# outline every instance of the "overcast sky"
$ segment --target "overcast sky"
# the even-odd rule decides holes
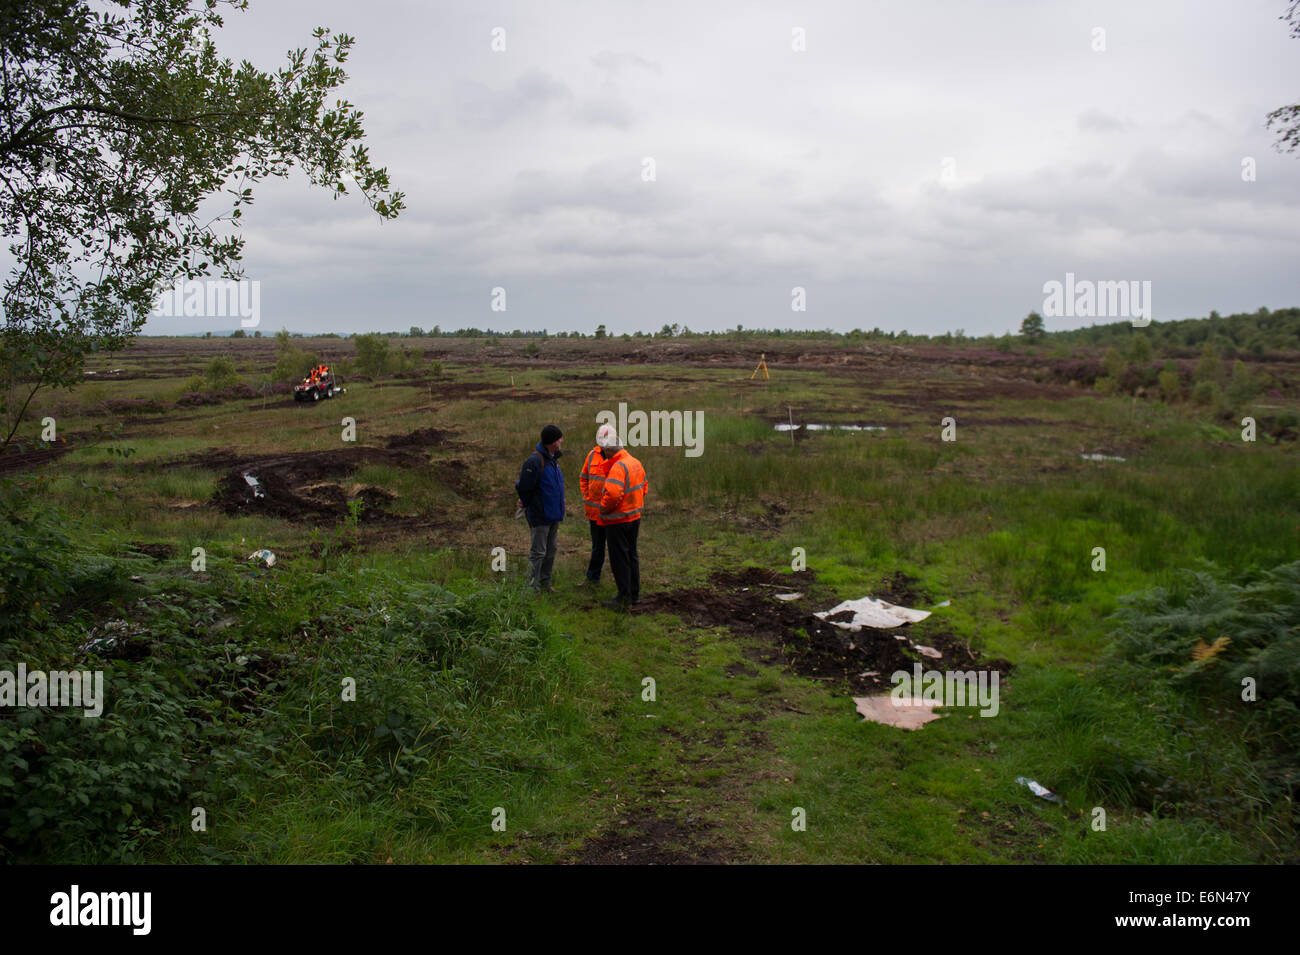
[[[247,276],[261,282],[261,328],[314,332],[479,327],[625,332],[676,323],[700,330],[737,326],[1003,333],[1044,303],[1043,283],[1066,278],[1151,281],[1155,321],[1300,304],[1300,155],[1278,153],[1264,124],[1268,111],[1300,100],[1300,45],[1280,19],[1286,0],[888,0],[884,2],[438,2],[252,0],[249,11],[230,13],[219,41],[222,54],[272,70],[320,24],[356,37],[345,96],[364,111],[370,155],[406,194],[407,212],[381,222],[356,195],[336,202],[302,178],[262,183],[245,218]],[[238,321],[153,318],[146,334],[238,327]],[[1047,319],[1048,329],[1087,326],[1091,319]],[[491,311],[493,287],[506,289],[506,312]],[[807,311],[790,309],[795,286],[806,289]],[[1244,158],[1255,160],[1255,181],[1243,181]],[[496,27],[504,29],[505,52],[491,49]],[[644,158],[654,158],[655,181],[643,180]],[[795,27],[803,29],[807,49],[795,51]]]

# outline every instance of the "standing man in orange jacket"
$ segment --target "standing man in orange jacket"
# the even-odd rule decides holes
[[[605,452],[609,464],[600,505],[600,520],[605,526],[611,567],[618,589],[618,597],[605,605],[618,609],[626,609],[639,601],[639,563],[637,551],[637,540],[641,516],[648,484],[642,463],[616,444],[613,453]]]
[[[596,443],[584,461],[580,475],[580,490],[589,524],[592,547],[589,563],[584,581],[577,586],[592,586],[598,584],[604,564],[607,538],[606,529],[601,519],[600,508],[603,497],[605,480],[610,464],[605,454],[611,455],[618,449],[618,439],[614,428],[607,424],[599,428],[596,435]]]

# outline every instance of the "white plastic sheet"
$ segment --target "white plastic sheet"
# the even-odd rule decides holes
[[[847,610],[854,612],[854,617],[847,621],[829,621],[838,627],[855,632],[865,626],[880,629],[889,629],[908,623],[918,622],[930,616],[932,612],[902,607],[869,597],[865,597],[857,600],[844,601],[827,611],[818,612],[814,615],[822,619],[835,615]]]

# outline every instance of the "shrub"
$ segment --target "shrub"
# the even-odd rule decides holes
[[[1181,394],[1181,379],[1176,371],[1164,370],[1158,375],[1158,384],[1162,398],[1167,402],[1177,401]]]
[[[1218,351],[1213,343],[1207,341],[1202,348],[1201,355],[1193,375],[1195,382],[1218,382],[1221,374],[1221,364]]]
[[[308,353],[289,344],[280,351],[275,368],[274,374],[277,379],[284,380],[295,380],[304,377],[319,361],[316,353]]]
[[[1212,380],[1200,380],[1192,387],[1191,398],[1194,403],[1201,406],[1216,405],[1220,397],[1218,385]]]
[[[1111,662],[1121,661],[1153,683],[1165,683],[1208,705],[1214,713],[1230,708],[1243,727],[1268,798],[1289,798],[1300,768],[1300,589],[1299,560],[1258,574],[1243,584],[1215,567],[1179,573],[1169,588],[1159,587],[1121,599],[1121,607],[1108,621],[1115,636]],[[1257,686],[1257,695],[1247,698],[1242,686]]]
[[[232,359],[224,356],[217,356],[210,361],[204,373],[204,380],[207,387],[218,390],[237,384],[239,380],[237,369]]]
[[[1117,381],[1123,373],[1127,365],[1123,355],[1119,352],[1118,348],[1112,347],[1108,349],[1104,358],[1103,363],[1108,377]]]
[[[1152,361],[1152,350],[1150,342],[1146,335],[1140,332],[1135,332],[1131,342],[1128,355],[1130,362],[1140,365]]]
[[[387,373],[392,365],[394,357],[391,353],[389,340],[378,332],[354,336],[357,370],[373,378],[379,377]]]
[[[1226,399],[1234,405],[1243,405],[1254,399],[1259,393],[1260,389],[1259,385],[1245,364],[1239,359],[1233,362],[1233,370],[1231,379],[1225,391]]]
[[[1062,382],[1077,382],[1086,386],[1093,386],[1098,379],[1102,376],[1105,369],[1100,361],[1093,359],[1058,360],[1051,367],[1050,374],[1053,379]]]

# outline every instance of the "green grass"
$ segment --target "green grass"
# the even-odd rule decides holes
[[[707,821],[704,838],[738,862],[1230,863],[1289,859],[1290,810],[1262,797],[1254,752],[1229,717],[1194,708],[1183,728],[1167,714],[1183,711],[1162,684],[1128,686],[1104,677],[1100,664],[1113,637],[1106,620],[1125,594],[1168,583],[1177,571],[1208,558],[1233,573],[1294,559],[1297,473],[1287,448],[1242,444],[1233,432],[1167,407],[1085,396],[1056,401],[948,402],[959,422],[957,443],[940,441],[938,416],[913,402],[962,381],[940,368],[931,377],[870,386],[812,371],[783,372],[764,386],[731,369],[609,365],[604,382],[557,379],[553,370],[448,366],[447,382],[485,381],[555,396],[537,400],[432,400],[426,386],[357,384],[347,396],[312,409],[252,401],[199,409],[175,427],[132,424],[133,433],[65,456],[35,490],[85,521],[91,545],[118,554],[128,541],[173,542],[178,556],[144,573],[148,588],[195,587],[269,652],[284,650],[323,612],[355,626],[353,637],[311,648],[312,668],[245,732],[283,731],[276,753],[231,768],[250,788],[216,807],[203,854],[183,827],[168,829],[147,857],[160,860],[549,862],[567,858],[638,811]],[[803,548],[824,592],[858,598],[901,571],[934,603],[951,598],[916,633],[945,630],[1014,665],[995,719],[957,710],[913,734],[861,721],[846,694],[745,656],[753,649],[724,628],[701,629],[671,616],[618,617],[571,588],[586,561],[586,526],[576,505],[577,473],[598,413],[622,401],[632,408],[705,411],[704,455],[688,459],[681,448],[639,448],[652,487],[640,545],[646,592],[700,585],[713,570],[749,565],[788,570],[793,547]],[[422,535],[370,530],[322,576],[310,542],[338,532],[264,517],[229,517],[209,507],[168,506],[209,497],[215,473],[160,464],[214,445],[252,453],[335,448],[342,416],[356,417],[361,444],[426,426],[457,429],[457,446],[432,449],[427,467],[366,466],[341,481],[381,486],[398,496],[397,513],[447,518],[450,526]],[[509,489],[539,425],[551,419],[565,428],[571,518],[561,527],[560,595],[528,604],[518,589],[527,547]],[[463,682],[443,695],[416,636],[439,629],[423,603],[470,601],[484,647],[516,628],[537,635],[502,683],[485,660],[463,664]],[[405,702],[417,733],[450,734],[435,763],[382,761],[380,738],[340,723],[336,683],[348,667],[366,676],[379,700]],[[273,602],[229,584],[250,552],[265,545],[282,554]],[[898,423],[887,433],[824,432],[797,439],[771,429],[793,406],[796,420]],[[437,479],[439,461],[465,460],[483,497],[467,502]],[[119,398],[166,392],[166,379],[90,385]],[[188,554],[205,546],[221,588],[194,578]],[[1033,777],[1067,799],[1064,808],[1036,799],[1015,777]],[[1214,813],[1198,794],[1257,805],[1253,813]],[[1181,794],[1171,807],[1147,805],[1156,777]],[[1118,447],[1126,462],[1085,462],[1079,451]],[[505,546],[510,570],[503,578],[490,570],[490,548]],[[991,418],[1037,418],[1043,426],[961,424]],[[410,615],[401,629],[383,621],[381,607]],[[494,808],[506,809],[506,833],[489,827]],[[658,700],[641,699],[644,677],[656,679]],[[790,828],[794,809],[806,811],[807,831]],[[1095,808],[1106,811],[1106,831],[1091,827]],[[1105,548],[1105,570],[1093,569],[1096,547]]]

